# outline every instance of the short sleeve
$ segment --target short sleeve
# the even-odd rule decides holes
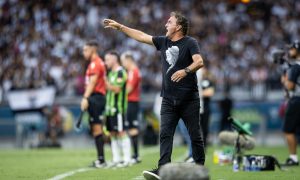
[[[298,77],[300,74],[300,70],[299,72],[300,66],[296,65],[293,65],[290,69],[289,68],[287,72],[288,78],[288,80],[296,84],[297,82]]]
[[[166,39],[166,37],[164,36],[153,36],[152,39],[152,41],[155,46],[157,50],[161,50],[161,48]]]
[[[203,79],[201,83],[202,89],[207,89],[213,87],[213,85],[212,81],[208,80],[209,79],[204,79],[204,81]]]
[[[192,56],[196,54],[200,54],[200,49],[197,41],[195,40],[197,39],[191,38],[189,42],[189,49],[190,53]]]
[[[89,75],[96,75],[94,74],[99,75],[102,70],[102,69],[99,63],[93,62],[91,62],[89,66]]]
[[[138,82],[138,78],[139,76],[138,71],[132,70],[134,71],[129,71],[128,76],[127,85],[129,85],[133,87],[135,87]]]

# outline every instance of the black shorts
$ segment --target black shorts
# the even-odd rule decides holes
[[[106,126],[108,131],[111,132],[120,132],[126,130],[125,122],[125,118],[124,114],[121,114],[119,113],[113,116],[107,116],[106,121]]]
[[[288,103],[286,111],[284,120],[283,131],[286,133],[296,133],[300,128],[300,97],[292,97],[288,102]]]
[[[138,130],[139,126],[138,114],[139,110],[139,103],[137,102],[128,102],[127,117],[128,125],[128,129],[135,128],[137,128]]]
[[[89,104],[88,108],[88,112],[90,116],[89,120],[90,124],[102,124],[103,122],[105,106],[106,100],[104,95],[97,93],[93,93],[88,99]]]

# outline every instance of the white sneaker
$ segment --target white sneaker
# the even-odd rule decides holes
[[[106,167],[104,168],[112,168],[117,167],[117,165],[121,162],[108,162]]]
[[[99,168],[103,168],[107,166],[108,165],[104,162],[101,163],[99,160],[97,160],[93,162],[93,167]]]
[[[115,166],[119,168],[124,168],[129,166],[132,164],[129,162],[121,162],[123,163],[119,163]]]
[[[186,159],[185,162],[188,163],[194,163],[194,161],[193,157],[190,157]]]
[[[154,169],[150,171],[143,171],[143,175],[146,180],[160,180],[161,179],[158,173],[159,170],[158,169]]]
[[[136,164],[141,163],[141,159],[138,157],[136,158],[132,158],[130,162],[132,164]]]

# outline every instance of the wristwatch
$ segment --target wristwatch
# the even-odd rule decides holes
[[[187,66],[184,70],[186,74],[190,74],[191,72],[191,71]]]

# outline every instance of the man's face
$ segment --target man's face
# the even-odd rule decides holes
[[[121,57],[121,63],[124,68],[128,70],[128,66],[129,62],[128,63],[129,60],[125,57]]]
[[[171,37],[179,30],[179,28],[177,24],[177,19],[173,16],[171,16],[168,20],[166,24],[165,25],[167,32],[166,31],[166,36],[170,38]]]
[[[290,48],[289,50],[289,54],[288,54],[290,58],[294,58],[294,60],[297,56],[297,50],[294,48]]]
[[[110,69],[114,66],[113,65],[115,56],[114,58],[114,56],[110,54],[106,54],[104,58],[105,60],[105,64],[109,70]]]
[[[92,50],[93,48],[89,46],[85,45],[83,48],[83,55],[86,60],[90,60],[92,55],[93,50],[92,52]]]

